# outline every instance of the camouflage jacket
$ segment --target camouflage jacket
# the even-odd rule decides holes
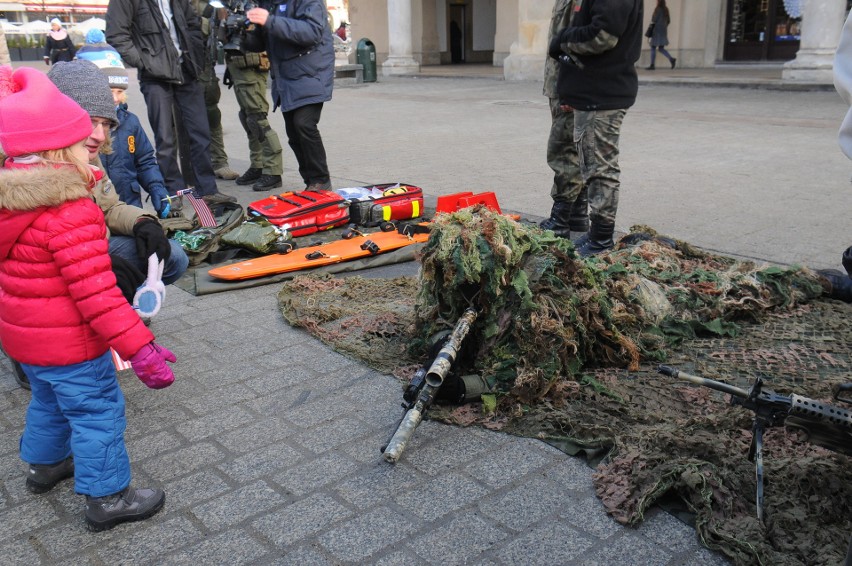
[[[556,34],[569,25],[572,12],[576,0],[556,0],[554,4],[550,25],[548,37],[548,46]],[[559,62],[547,55],[545,63],[543,94],[549,98],[554,99],[558,98],[556,86],[559,69]]]

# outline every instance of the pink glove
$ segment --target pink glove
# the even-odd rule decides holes
[[[166,362],[176,363],[176,356],[170,351],[152,341],[143,347],[130,358],[131,365],[138,378],[148,387],[154,389],[160,389],[170,386],[174,381],[174,374]]]

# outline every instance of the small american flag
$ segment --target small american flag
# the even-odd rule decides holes
[[[194,210],[201,226],[206,227],[216,227],[217,223],[207,203],[201,198],[195,196],[191,187],[186,189],[177,191],[176,194],[169,198],[169,200],[186,196]]]
[[[115,366],[116,372],[121,371],[129,369],[133,369],[131,363],[122,359],[119,355],[114,349],[110,348],[111,353],[113,362]]]

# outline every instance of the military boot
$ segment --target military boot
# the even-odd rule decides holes
[[[822,276],[827,284],[826,295],[831,298],[852,304],[852,278],[838,270],[831,269],[825,270],[818,270],[817,273]]]
[[[109,496],[99,497],[86,496],[85,517],[87,528],[91,531],[98,532],[110,529],[120,523],[144,520],[156,514],[163,506],[166,495],[162,489],[141,488],[137,489],[128,486],[125,490]]]
[[[575,242],[575,250],[580,257],[587,257],[591,255],[596,255],[614,248],[614,242],[613,238],[615,225],[614,223],[596,222],[591,222],[590,231]]]
[[[570,208],[568,219],[568,225],[571,232],[583,233],[588,232],[590,224],[588,208],[588,193],[585,186],[580,192]]]
[[[842,256],[842,263],[848,275],[852,277],[852,247],[848,247],[844,252]]]
[[[29,468],[29,473],[25,483],[28,490],[33,493],[40,494],[49,491],[60,482],[74,476],[74,468],[73,457],[69,457],[58,463],[47,465],[35,464],[31,464]]]
[[[572,204],[562,200],[558,200],[553,203],[550,217],[540,223],[540,227],[545,230],[552,230],[556,236],[564,238],[570,238],[570,230],[569,219],[572,207]]]

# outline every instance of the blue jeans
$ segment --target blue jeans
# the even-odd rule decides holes
[[[75,492],[94,497],[112,495],[125,489],[130,484],[130,465],[124,439],[126,425],[124,397],[118,383],[110,351],[92,360],[66,366],[47,366],[21,365],[30,382],[32,397],[27,411],[25,428],[20,441],[20,455],[22,460],[30,464],[56,464],[73,454],[75,470]]]
[[[162,279],[164,284],[168,285],[180,278],[187,269],[189,264],[189,260],[181,245],[173,240],[169,240],[171,251],[169,259],[165,262],[164,271]],[[148,267],[146,261],[142,261],[138,258],[135,238],[123,236],[111,236],[109,239],[109,253],[117,255],[125,259],[137,267],[143,274],[147,274]]]

